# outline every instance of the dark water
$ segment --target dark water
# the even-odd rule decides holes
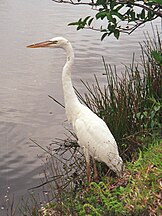
[[[149,24],[138,30],[131,36],[124,35],[118,41],[112,37],[107,38],[103,43],[99,41],[100,36],[97,32],[87,31],[82,31],[78,32],[72,27],[67,27],[67,23],[77,20],[77,19],[93,12],[86,7],[71,7],[67,5],[53,3],[51,0],[44,1],[40,0],[17,0],[13,1],[9,0],[0,0],[0,27],[1,31],[0,38],[0,138],[0,205],[9,187],[11,192],[16,195],[25,194],[27,189],[38,183],[41,173],[41,161],[38,156],[44,156],[43,151],[31,142],[30,138],[34,139],[40,144],[45,147],[56,137],[64,137],[64,122],[66,118],[64,110],[52,101],[47,95],[50,95],[56,98],[63,104],[63,94],[61,86],[61,71],[66,58],[62,50],[56,50],[40,49],[34,50],[26,49],[26,45],[35,42],[42,41],[57,36],[63,36],[68,38],[73,44],[76,56],[73,77],[74,84],[80,91],[85,92],[80,80],[82,79],[93,83],[93,74],[97,75],[100,81],[104,83],[103,68],[101,57],[103,55],[108,63],[117,65],[118,70],[124,70],[120,63],[129,64],[131,61],[133,52],[135,51],[137,62],[140,58],[140,49],[139,42],[144,40],[143,30],[152,32]],[[161,22],[157,21],[158,25]]]

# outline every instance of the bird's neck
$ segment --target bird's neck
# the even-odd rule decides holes
[[[74,91],[73,84],[72,86],[71,74],[72,68],[74,61],[74,54],[73,49],[70,43],[69,43],[65,50],[67,55],[67,60],[65,66],[63,67],[62,78],[63,89],[64,95],[65,107],[68,120],[69,120],[72,124],[75,119],[75,115],[76,116],[80,106],[80,103]]]

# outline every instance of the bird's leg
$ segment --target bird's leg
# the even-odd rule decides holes
[[[86,167],[87,171],[86,169],[87,173],[87,180],[90,184],[91,179],[90,176],[91,171],[90,166],[90,156],[88,151],[89,150],[84,147],[83,149],[86,161]]]
[[[87,180],[90,184],[91,179],[90,174],[91,171],[90,166],[90,161],[89,160],[87,161],[86,159],[86,163],[87,173]]]
[[[98,173],[95,159],[93,159],[94,171],[94,181],[97,182],[98,180]]]

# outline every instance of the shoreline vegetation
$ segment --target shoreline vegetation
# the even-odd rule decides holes
[[[116,68],[109,65],[103,60],[105,70],[103,76],[105,76],[106,82],[105,86],[101,87],[95,75],[95,83],[91,87],[87,82],[81,81],[87,90],[84,96],[76,90],[77,94],[81,101],[104,120],[113,134],[117,142],[121,157],[123,158],[125,165],[125,172],[123,178],[119,178],[103,164],[98,162],[97,167],[99,171],[99,182],[92,182],[88,185],[86,181],[85,160],[81,151],[77,143],[77,139],[73,131],[67,130],[67,139],[55,139],[45,150],[47,157],[43,168],[45,177],[37,187],[33,188],[29,191],[30,195],[28,200],[23,199],[17,206],[13,203],[8,210],[8,215],[20,215],[15,213],[18,209],[21,215],[44,216],[71,216],[82,216],[86,215],[97,216],[119,216],[129,215],[132,216],[153,216],[160,215],[162,211],[162,110],[162,60],[159,55],[162,51],[160,36],[158,31],[154,32],[154,39],[150,38],[149,34],[146,34],[146,41],[141,45],[141,61],[140,65],[135,63],[134,58],[129,66],[125,66],[125,71],[119,78]],[[37,190],[41,191],[41,195],[37,195]],[[32,141],[37,145],[39,146],[38,142]]]
[[[70,193],[66,192],[62,194],[62,200],[59,202],[53,202],[49,203],[39,210],[36,214],[31,215],[51,215],[55,216],[72,215],[78,215],[83,216],[88,215],[97,216],[118,215],[122,216],[126,215],[137,216],[141,215],[146,216],[155,216],[161,215],[162,207],[162,173],[162,162],[162,140],[152,142],[145,150],[139,152],[138,159],[134,163],[130,162],[126,162],[126,172],[122,179],[115,178],[109,176],[104,178],[99,183],[91,182],[90,185],[85,188],[81,188],[75,193],[70,190]]]

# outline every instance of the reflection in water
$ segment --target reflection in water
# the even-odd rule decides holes
[[[55,104],[47,95],[51,95],[63,103],[63,94],[61,86],[61,73],[65,58],[65,54],[60,50],[56,51],[52,50],[32,50],[26,49],[26,45],[40,40],[40,41],[60,35],[70,39],[74,47],[76,58],[73,77],[74,84],[79,91],[84,92],[80,79],[93,82],[93,74],[97,74],[101,82],[104,82],[103,71],[103,66],[101,56],[105,56],[106,61],[111,64],[116,64],[119,71],[122,70],[121,63],[127,64],[131,62],[133,50],[137,52],[136,59],[138,60],[140,51],[138,42],[143,40],[143,29],[151,30],[149,25],[138,30],[131,36],[122,36],[118,41],[112,37],[107,38],[104,42],[100,42],[98,32],[86,31],[77,32],[73,27],[66,27],[68,23],[93,12],[86,8],[72,7],[65,5],[56,4],[51,1],[14,0],[16,1],[5,0],[0,2],[0,26],[1,30],[0,39],[0,45],[1,49],[0,58],[0,100],[1,104],[0,109],[0,193],[3,194],[5,189],[10,185],[13,192],[18,193],[24,193],[24,190],[36,183],[39,177],[40,169],[40,161],[37,157],[38,154],[43,154],[42,150],[35,146],[28,140],[31,138],[36,140],[45,147],[56,137],[62,137],[64,131],[63,124],[66,119],[64,109]]]

